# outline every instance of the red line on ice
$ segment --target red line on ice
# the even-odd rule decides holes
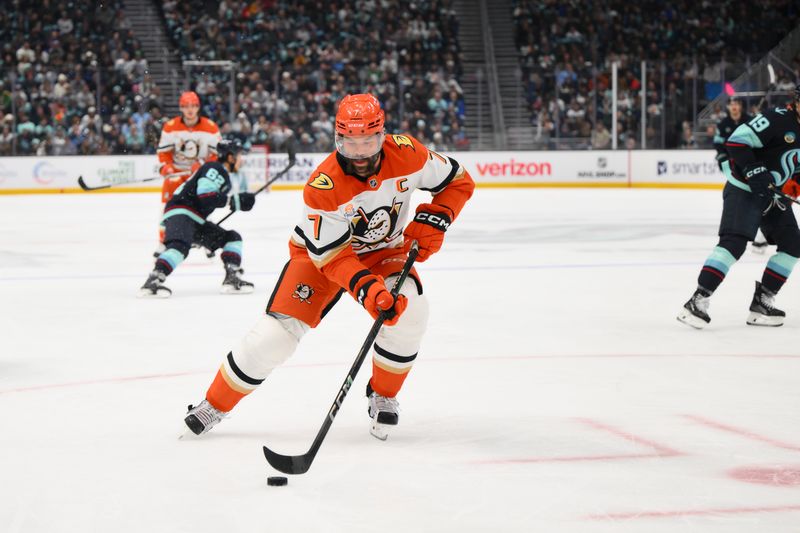
[[[761,442],[769,444],[776,447],[793,451],[800,451],[800,446],[795,445],[783,442],[764,435],[759,434],[753,431],[729,425],[696,415],[682,415],[686,418],[702,425],[722,431],[735,434]]]
[[[669,447],[635,435],[596,420],[585,418],[574,419],[593,429],[606,432],[642,446],[652,448],[655,452],[584,456],[573,456],[529,457],[505,459],[494,459],[470,461],[471,464],[512,464],[560,462],[603,461],[637,459],[659,458],[680,456],[684,454]]]
[[[721,508],[672,510],[627,512],[596,514],[586,516],[585,519],[602,521],[607,520],[627,520],[641,518],[677,517],[690,516],[707,516],[756,513],[776,513],[800,511],[800,505],[786,505],[782,506],[762,507],[743,507]]]
[[[182,372],[123,377],[110,378],[51,384],[24,387],[12,389],[0,390],[0,394],[23,392],[51,389],[90,385],[94,385],[112,383],[117,383],[155,379],[179,377],[201,373],[198,371],[192,372]]]
[[[469,461],[469,464],[515,464],[538,463],[577,462],[604,461],[657,458],[666,456],[664,454],[656,453],[643,453],[641,454],[624,454],[608,455],[586,456],[566,456],[560,457],[556,456],[548,457],[535,457],[504,459],[493,459]]]
[[[592,419],[584,418],[576,418],[581,422],[586,425],[595,429],[608,432],[629,441],[648,447],[652,448],[657,452],[659,456],[675,456],[684,455],[683,453],[648,439],[643,438],[617,428]]]
[[[488,356],[470,356],[447,358],[422,358],[417,363],[436,363],[500,361],[591,359],[644,358],[748,358],[765,359],[800,359],[800,355],[782,354],[638,354],[542,354],[540,355],[510,355]],[[205,373],[212,377],[215,369],[209,369],[202,371],[196,371],[110,378],[41,385],[10,389],[0,390],[0,395],[9,393],[28,392],[49,389],[122,382],[180,377]],[[335,366],[346,367],[349,361],[290,364],[284,365],[277,369],[312,368]]]

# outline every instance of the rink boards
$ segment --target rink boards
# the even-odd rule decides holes
[[[716,164],[714,150],[608,150],[604,151],[523,151],[463,152],[446,153],[465,166],[480,187],[619,187],[720,188],[725,180]],[[84,192],[77,186],[77,177],[82,176],[89,185],[118,184],[157,176],[157,158],[153,155],[134,156],[84,156],[0,157],[0,194],[61,193]],[[242,171],[252,189],[261,185],[269,172],[276,172],[286,166],[287,156],[284,152],[267,155],[263,154],[248,154]],[[302,153],[297,155],[297,163],[287,175],[272,187],[276,189],[299,189],[327,154],[317,153]],[[113,186],[113,191],[148,192],[160,190],[160,180]]]

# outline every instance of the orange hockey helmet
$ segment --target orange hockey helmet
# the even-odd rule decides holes
[[[183,107],[191,105],[195,105],[200,106],[200,101],[198,95],[193,91],[186,91],[181,94],[179,101],[179,106]]]
[[[353,173],[361,175],[368,175],[376,171],[379,157],[385,137],[384,124],[384,113],[378,100],[370,94],[346,95],[340,102],[335,119],[335,141],[337,152],[348,161],[348,173]]]
[[[372,94],[356,94],[345,96],[340,102],[336,116],[336,132],[342,135],[366,135],[376,133],[382,133],[384,128],[384,113],[378,100]]]

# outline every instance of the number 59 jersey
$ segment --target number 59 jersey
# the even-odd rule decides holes
[[[757,162],[765,165],[772,175],[776,185],[781,186],[796,174],[800,173],[800,125],[795,109],[790,108],[775,108],[758,115],[737,127],[725,144],[730,160],[728,180],[738,187],[749,189],[744,178],[744,167]],[[725,163],[723,163],[723,172],[725,172]]]
[[[308,255],[317,267],[321,268],[346,247],[351,246],[356,255],[401,246],[403,231],[409,215],[412,192],[417,189],[428,191],[435,196],[447,191],[462,189],[468,198],[475,184],[457,161],[428,149],[409,135],[387,134],[381,152],[379,167],[375,173],[367,178],[346,174],[346,161],[336,151],[328,156],[311,175],[304,188],[304,208],[302,218],[292,234],[291,241],[294,245],[306,248]]]

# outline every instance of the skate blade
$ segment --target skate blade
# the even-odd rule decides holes
[[[239,289],[229,286],[223,285],[220,290],[220,294],[250,294],[254,292],[254,287],[243,287]]]
[[[386,441],[392,428],[397,426],[393,425],[384,424],[373,421],[370,428],[370,434],[376,438],[382,441]]]
[[[678,321],[698,330],[706,327],[708,323],[687,311],[683,311],[676,317]]]
[[[138,295],[139,298],[158,298],[162,299],[170,297],[172,293],[168,290],[159,289],[156,293],[154,293],[147,289],[140,289]]]
[[[785,317],[772,317],[768,316],[758,313],[754,312],[750,312],[747,321],[748,325],[758,326],[777,327],[782,326],[784,322]]]

